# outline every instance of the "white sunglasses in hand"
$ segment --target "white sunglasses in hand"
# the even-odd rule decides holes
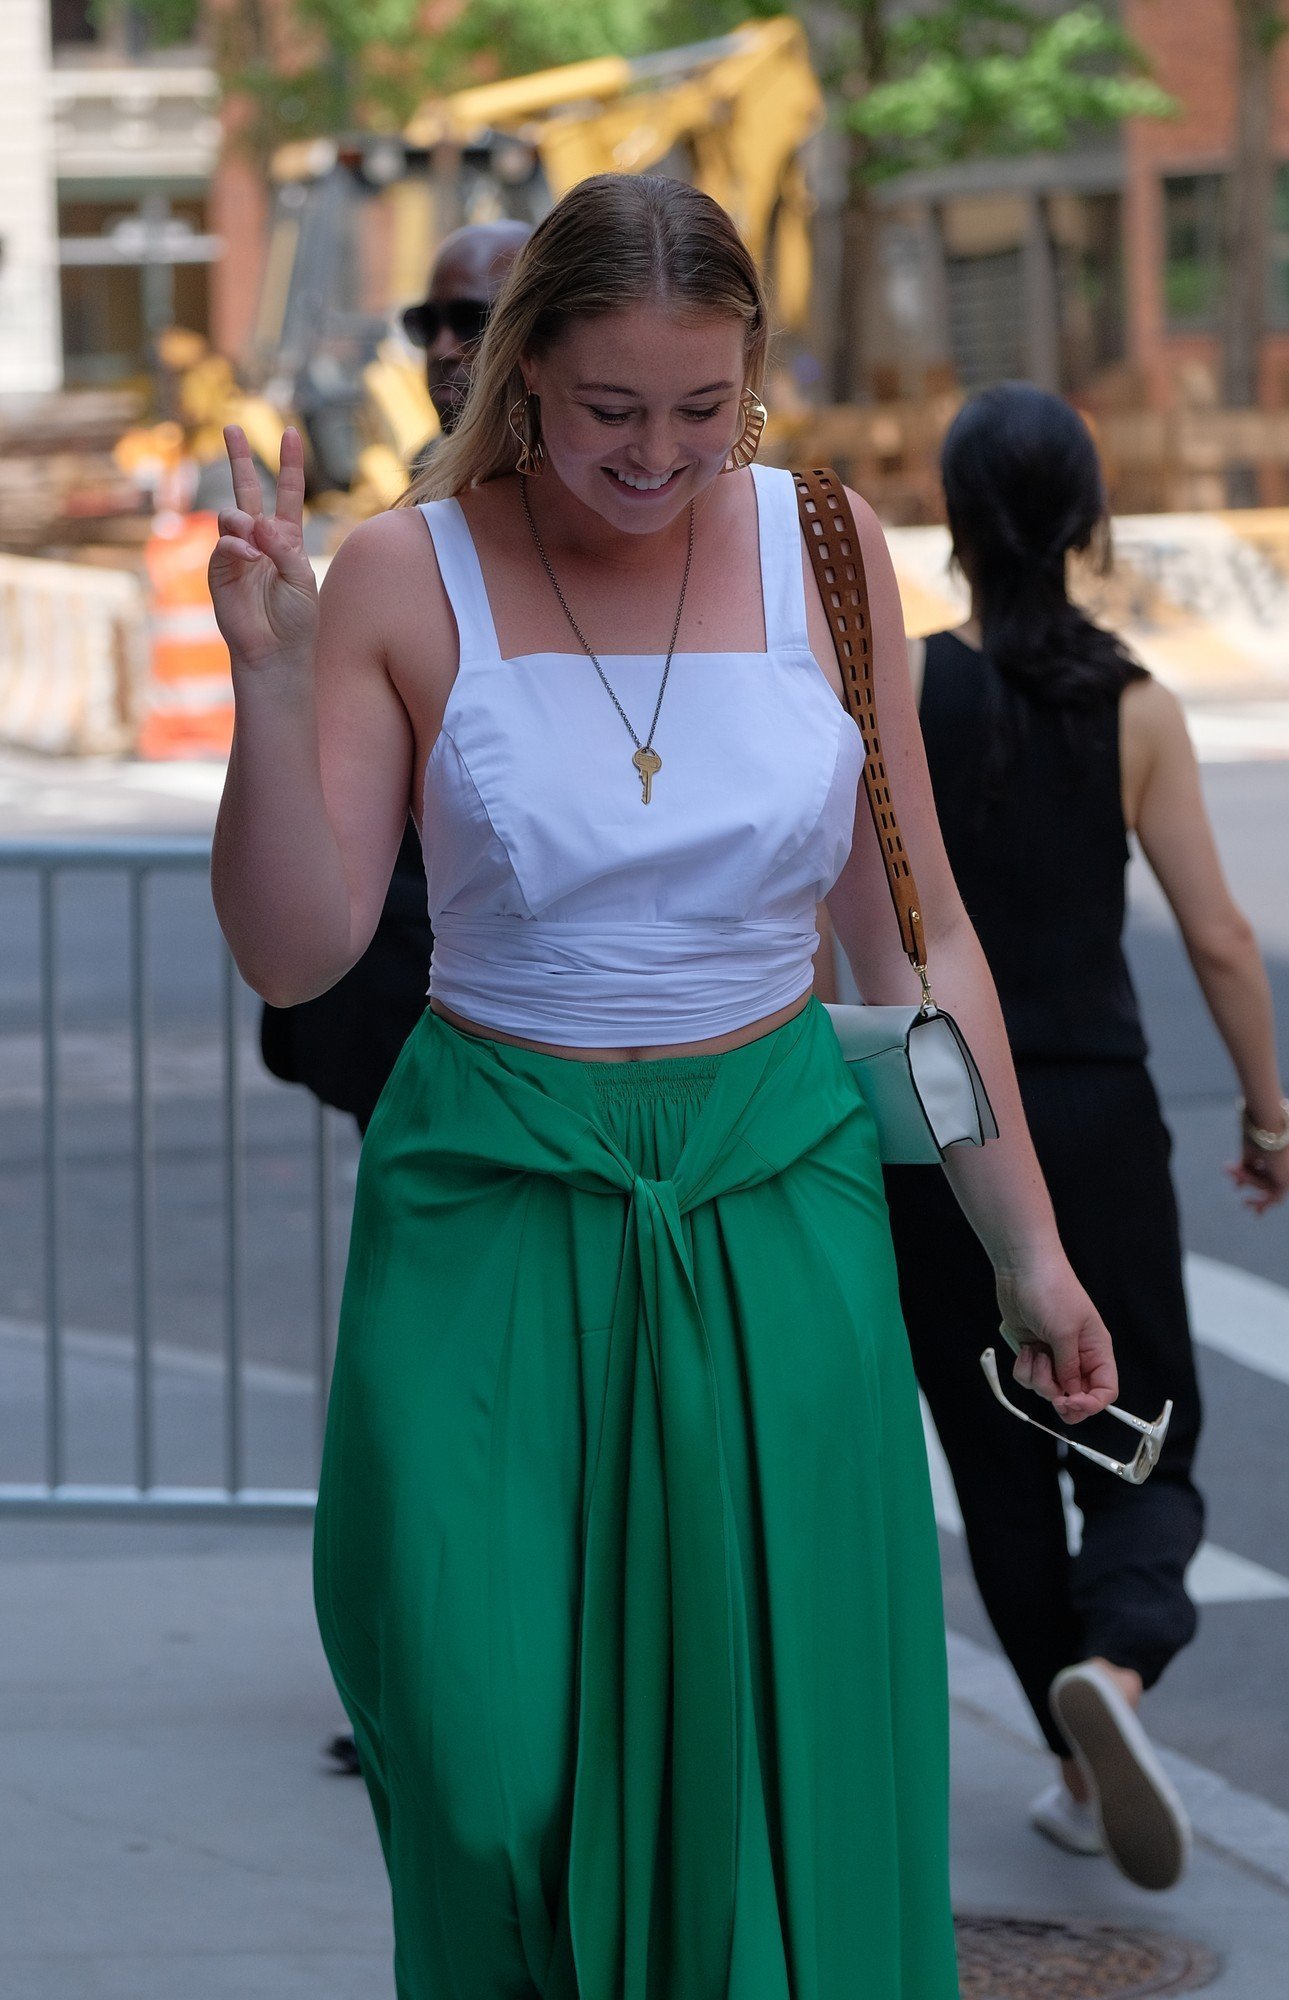
[[[1167,1401],[1161,1414],[1154,1422],[1148,1422],[1115,1405],[1110,1405],[1104,1413],[1140,1434],[1141,1441],[1131,1461],[1120,1461],[1042,1423],[1010,1401],[1003,1389],[994,1349],[990,1346],[980,1355],[981,1366],[994,1395],[1006,1410],[1024,1423],[1029,1424],[1118,1477],[1136,1486],[1144,1483],[1158,1462],[1167,1433],[1173,1408],[1171,1399]],[[1023,1343],[1009,1326],[1002,1324],[1000,1334],[1014,1354],[1019,1354]]]

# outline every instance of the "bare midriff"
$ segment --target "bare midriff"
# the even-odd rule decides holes
[[[796,999],[772,1013],[718,1037],[674,1044],[608,1048],[584,1048],[526,1039],[478,1024],[433,1000],[430,1008],[450,1024],[465,1033],[543,1054],[575,1061],[617,1063],[721,1054],[761,1038],[795,1018],[809,1002],[809,988]]]

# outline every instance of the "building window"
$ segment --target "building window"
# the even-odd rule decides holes
[[[1273,191],[1270,254],[1270,294],[1268,312],[1270,324],[1278,329],[1289,328],[1289,163],[1277,167]]]
[[[1223,198],[1225,176],[1219,172],[1167,177],[1164,181],[1164,293],[1168,323],[1173,330],[1207,330],[1217,325],[1223,288],[1224,236]]]
[[[52,48],[69,62],[89,60],[89,50],[97,51],[99,60],[139,59],[157,51],[195,45],[199,38],[199,0],[170,0],[162,11],[144,10],[126,0],[50,0],[50,34]]]
[[[1164,180],[1165,300],[1169,328],[1174,331],[1213,331],[1219,326],[1226,264],[1225,223],[1226,173],[1171,176]],[[1289,328],[1289,162],[1278,165],[1273,188],[1267,305],[1268,325],[1278,329]]]
[[[1049,197],[1046,204],[1047,225],[1055,262],[1061,387],[1065,393],[1076,393],[1086,388],[1101,371],[1122,361],[1125,349],[1121,206],[1118,193],[1084,195],[1060,192]]]
[[[51,0],[50,18],[51,42],[55,49],[96,44],[102,39],[101,22],[93,0]]]
[[[65,379],[69,385],[98,385],[145,379],[152,364],[153,344],[158,334],[174,323],[207,335],[209,317],[208,272],[219,246],[207,230],[204,201],[193,195],[155,191],[139,201],[127,196],[114,201],[62,200],[59,213],[62,309]]]
[[[1023,251],[1017,247],[974,256],[949,256],[945,262],[950,346],[959,379],[967,391],[1027,374]]]

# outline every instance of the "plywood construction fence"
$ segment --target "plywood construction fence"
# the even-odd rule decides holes
[[[214,516],[177,517],[149,548],[148,585],[132,573],[0,554],[0,742],[45,752],[223,758],[231,736],[233,684],[205,589],[205,565],[217,531]],[[1289,701],[1289,508],[1224,513],[1123,516],[1113,522],[1114,564],[1108,576],[1076,567],[1073,588],[1094,617],[1122,632],[1142,661],[1182,697]],[[908,633],[919,636],[961,622],[969,607],[964,582],[951,565],[948,532],[935,526],[888,530]]]
[[[1218,513],[1121,516],[1113,520],[1113,565],[1106,576],[1076,565],[1071,585],[1092,616],[1121,632],[1143,663],[1182,696],[1289,697],[1289,509],[1257,509]],[[965,584],[951,565],[948,531],[938,526],[890,529],[889,538],[910,635],[920,635],[958,623],[969,609]]]
[[[111,754],[134,749],[146,699],[150,662],[146,596],[138,578],[129,572],[0,554],[0,742],[51,754]]]

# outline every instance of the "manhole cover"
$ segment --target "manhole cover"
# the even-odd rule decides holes
[[[1097,1922],[969,1916],[956,1918],[962,2000],[1137,2000],[1196,1991],[1210,1982],[1219,1968],[1208,1948],[1186,1940]]]

